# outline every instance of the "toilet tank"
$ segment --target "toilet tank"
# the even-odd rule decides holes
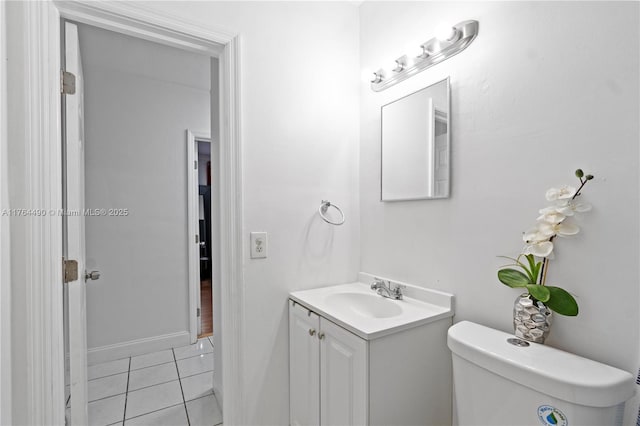
[[[460,426],[474,425],[511,426],[521,425],[580,426],[584,425],[603,426],[621,426],[625,402],[635,394],[634,376],[625,371],[541,344],[526,342],[527,346],[517,346],[508,342],[513,335],[463,320],[449,328],[448,335],[448,346],[452,352],[454,381],[454,416]]]

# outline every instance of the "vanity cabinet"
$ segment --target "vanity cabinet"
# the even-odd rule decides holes
[[[290,425],[363,425],[367,423],[367,342],[299,304],[290,301],[289,314],[290,344]]]
[[[446,345],[446,332],[452,322],[450,316],[432,322],[378,337],[359,336],[325,317],[323,312],[317,312],[313,305],[305,305],[300,296],[297,300],[289,300],[290,378],[290,425],[354,426],[375,425],[438,425],[451,424],[451,357]]]

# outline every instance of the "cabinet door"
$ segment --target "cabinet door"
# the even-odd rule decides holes
[[[318,337],[319,325],[319,316],[290,300],[289,308],[290,388],[290,425],[319,425],[320,407],[319,358],[320,354]]]
[[[355,335],[323,318],[320,318],[320,381],[321,403],[320,424],[328,426],[345,425],[361,426],[368,423],[368,367],[367,342]]]

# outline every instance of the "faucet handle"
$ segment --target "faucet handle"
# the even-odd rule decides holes
[[[380,285],[384,285],[385,281],[379,278],[375,277],[374,276],[374,280],[372,284],[371,285],[371,289],[374,290],[378,289]]]
[[[403,299],[403,291],[401,291],[407,287],[406,285],[398,284],[397,283],[392,288],[392,285],[390,281],[389,287],[391,291],[396,299],[401,300]]]

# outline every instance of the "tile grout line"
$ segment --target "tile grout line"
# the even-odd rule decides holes
[[[173,360],[168,362],[141,367],[136,369],[132,369],[133,361],[133,357],[123,358],[113,361],[118,361],[126,359],[128,360],[128,366],[127,370],[93,378],[87,381],[87,382],[120,375],[126,373],[127,375],[127,382],[125,392],[120,394],[110,395],[91,401],[92,402],[98,401],[114,397],[120,395],[125,395],[124,407],[122,423],[123,426],[126,421],[126,413],[128,401],[128,395],[131,390],[130,388],[131,382],[131,372],[167,364],[173,362],[176,370],[183,400],[182,404],[175,404],[184,406],[188,424],[190,424],[189,415],[186,402],[187,403],[181,380],[210,372],[211,370],[194,373],[184,377],[180,377],[180,372],[177,363],[178,360],[175,352],[175,348],[170,348]],[[199,353],[181,358],[180,361],[185,361],[190,359],[204,356],[209,354],[213,355],[213,351],[209,352]],[[159,383],[151,385],[145,386],[139,389],[133,390],[136,391],[163,384],[170,383],[171,381]],[[212,347],[214,346],[209,338],[197,339],[200,340],[205,341]],[[69,394],[67,404],[71,399]]]
[[[170,383],[177,380],[174,379],[154,384],[145,386],[140,388],[128,390],[128,386],[125,392],[113,394],[114,395],[109,395],[89,401],[90,402],[94,402],[99,401],[117,396],[123,395],[127,394],[131,392],[136,392],[140,390],[148,389],[148,388],[165,384]],[[191,377],[193,376],[189,376],[187,377]]]
[[[174,358],[175,363],[176,371],[178,375],[178,380],[180,385],[182,397],[183,397],[183,407],[184,405],[185,414],[187,418],[187,425],[191,426],[190,425],[189,414],[187,408],[184,392],[182,385],[180,374],[177,363],[177,361],[174,348],[172,348],[172,351]]]
[[[170,383],[177,380],[174,379],[145,386],[135,389],[129,389],[129,385],[125,391],[125,392],[109,395],[89,401],[87,402],[94,402],[99,401],[121,395],[125,395],[131,392],[135,392],[146,389],[152,387],[165,384]],[[198,373],[197,373],[182,377],[186,379],[191,378],[195,376],[201,375],[213,372],[213,370],[208,370]],[[138,371],[140,370],[132,370],[132,372]],[[175,363],[172,360],[170,363]],[[129,382],[131,377],[128,377]],[[67,399],[70,400],[70,395]],[[166,363],[162,365],[169,364],[169,363]],[[126,374],[124,373],[117,373],[120,374]]]
[[[125,373],[130,370],[133,371],[139,370],[159,365],[166,364],[180,360],[198,357],[202,355],[213,354],[213,351],[207,352],[199,353],[178,359],[173,352],[174,347],[166,350],[172,350],[173,360],[150,365],[142,367],[134,368],[129,367],[129,370],[116,372],[102,376],[95,377],[87,380],[89,381],[112,376]],[[160,351],[152,352],[134,356],[127,358],[122,358],[110,361],[107,361],[103,363],[99,363],[88,366],[88,367],[92,367],[117,361],[121,361],[125,359],[129,360],[130,367],[132,363],[132,358],[148,355],[153,353],[165,351],[163,350]],[[188,347],[193,345],[187,345],[178,348]],[[213,348],[213,345],[210,341],[209,343]],[[206,340],[204,339],[198,339],[201,340]]]
[[[125,371],[121,371],[117,373],[109,374],[108,374],[105,376],[95,377],[92,379],[87,379],[87,382],[92,382],[95,380],[106,379],[107,377],[111,377],[120,375],[121,374],[125,374],[129,372],[129,370]]]
[[[131,360],[132,358],[130,356],[129,361],[129,367],[127,373],[127,383],[125,395],[125,401],[123,415],[122,425],[124,426],[124,425],[126,418],[127,401],[128,397],[129,389],[129,384],[131,368]]]
[[[136,371],[143,370],[148,368],[155,367],[172,363],[176,362],[175,358],[174,360],[157,364],[132,369],[102,376],[92,378],[87,380],[88,382],[118,375],[127,373],[130,371]],[[206,352],[208,353],[199,354],[179,359],[176,361],[180,361],[198,357],[205,355],[212,354],[212,352]]]
[[[97,380],[115,376],[122,374],[128,373],[128,371],[121,371],[121,372],[105,375],[106,376],[95,377],[91,379],[88,379],[87,382],[89,382]]]
[[[167,409],[176,407],[181,406],[183,406],[183,403],[179,403],[165,407],[160,408],[152,411],[136,415],[127,419],[125,419],[131,421],[135,419],[139,419],[140,417],[144,417]]]
[[[175,361],[173,360],[170,361],[158,363],[136,368],[134,368],[130,371],[138,371],[143,370],[149,368],[155,367],[172,363]]]

